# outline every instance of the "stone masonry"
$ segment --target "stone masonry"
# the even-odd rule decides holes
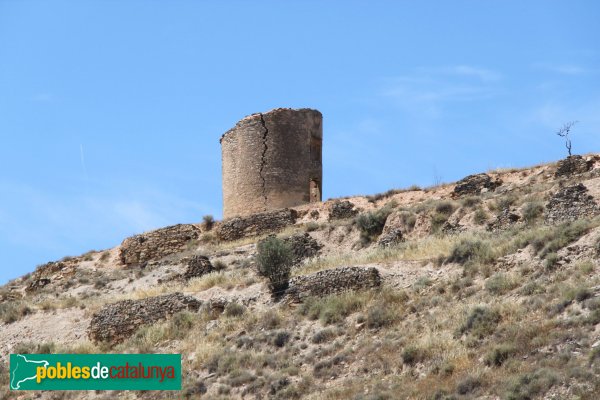
[[[184,250],[191,240],[199,238],[201,231],[198,226],[190,224],[179,224],[133,236],[126,239],[121,243],[119,256],[122,263],[128,265],[132,265],[143,264],[149,261],[153,261],[158,260],[164,257]]]
[[[265,113],[253,114],[242,119],[221,137],[223,186],[223,215],[224,219],[295,206],[311,202],[321,201],[322,185],[322,116],[319,111],[310,109],[300,109],[278,108]]]
[[[454,198],[471,195],[478,195],[482,193],[483,190],[492,191],[502,184],[502,180],[494,180],[488,175],[484,173],[471,175],[464,178],[457,183],[452,194],[453,199]]]
[[[178,312],[186,310],[196,311],[200,310],[201,302],[192,297],[178,292],[139,300],[126,300],[106,305],[92,317],[88,331],[89,338],[95,342],[103,342],[118,343],[133,335],[142,325],[148,325],[166,318]]]
[[[576,185],[565,187],[559,190],[550,200],[546,206],[545,221],[550,224],[560,222],[572,221],[583,218],[591,218],[600,214],[600,207],[594,199],[588,192],[586,186],[580,183]]]
[[[217,227],[216,232],[217,236],[221,240],[229,241],[278,231],[287,226],[294,224],[299,215],[295,210],[289,209],[273,211],[254,214],[249,216],[232,218],[224,221]]]
[[[367,289],[381,286],[381,278],[378,270],[373,267],[342,267],[317,272],[313,274],[294,277],[290,280],[289,287],[286,292],[286,301],[293,302],[301,302],[308,297],[313,296],[317,296],[321,297],[346,291]]]

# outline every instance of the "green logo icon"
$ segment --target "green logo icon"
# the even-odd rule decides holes
[[[181,390],[181,354],[10,354],[10,390]]]

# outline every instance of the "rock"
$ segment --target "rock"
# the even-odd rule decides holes
[[[518,223],[522,223],[521,216],[516,213],[512,209],[507,208],[502,210],[495,220],[491,222],[487,225],[487,231],[496,231],[508,229]]]
[[[88,331],[89,338],[95,342],[119,343],[135,333],[141,326],[150,324],[164,319],[178,312],[186,310],[198,311],[202,303],[193,297],[177,292],[175,293],[138,300],[126,300],[106,305],[99,311],[93,315]]]
[[[488,175],[484,173],[471,175],[464,178],[457,183],[452,194],[453,199],[454,198],[471,195],[478,195],[484,191],[493,191],[502,184],[502,180],[498,179],[494,180]]]
[[[354,209],[354,204],[346,200],[341,201],[335,201],[332,205],[329,214],[329,220],[342,219],[352,218],[358,214],[358,210]]]
[[[588,194],[588,190],[583,184],[579,184],[562,188],[556,193],[546,205],[545,222],[549,224],[560,222],[572,221],[583,218],[592,218],[600,214],[600,208],[592,196]]]
[[[184,260],[187,264],[187,268],[185,272],[181,277],[186,281],[196,277],[200,277],[215,270],[215,269],[209,260],[208,257],[200,255],[195,255]]]
[[[390,230],[386,233],[379,236],[377,243],[380,247],[390,247],[398,244],[404,241],[404,237],[401,228],[395,228]]]
[[[290,281],[285,296],[286,302],[301,302],[306,298],[312,296],[317,296],[321,297],[336,293],[340,293],[345,291],[367,289],[381,286],[381,278],[378,270],[373,267],[341,267],[317,272],[313,274],[294,277]]]
[[[122,263],[126,265],[134,265],[143,264],[150,261],[156,261],[169,255],[183,251],[189,245],[190,241],[199,238],[201,231],[198,226],[190,224],[179,224],[152,231],[130,237],[124,240],[120,247],[119,256]]]
[[[585,173],[592,169],[594,163],[593,160],[585,160],[582,156],[578,155],[573,155],[566,158],[557,162],[557,168],[555,173],[555,177],[571,176],[577,174]]]
[[[289,244],[292,250],[293,254],[293,264],[299,264],[305,259],[313,257],[317,255],[323,246],[319,242],[313,238],[307,233],[299,233],[301,234],[296,234],[283,239],[283,241]]]
[[[251,215],[244,217],[236,217],[222,222],[217,229],[217,235],[221,240],[228,241],[236,240],[246,237],[256,236],[267,233],[278,231],[287,226],[294,224],[298,216],[297,210],[289,209],[283,209]]]

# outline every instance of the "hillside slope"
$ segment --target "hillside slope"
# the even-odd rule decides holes
[[[62,392],[41,394],[41,398],[112,398],[295,399],[600,399],[600,156],[590,155],[525,169],[494,171],[465,178],[461,182],[422,189],[393,190],[384,194],[338,199],[232,221],[174,226],[126,239],[121,246],[45,264],[0,289],[0,398],[28,398],[29,394],[8,391],[8,354],[18,352],[152,352],[183,353],[184,387],[182,393],[156,392]],[[266,280],[256,273],[256,244],[272,233],[292,244],[296,258],[290,289],[283,299],[272,299]]]

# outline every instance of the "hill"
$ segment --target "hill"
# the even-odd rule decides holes
[[[0,288],[0,370],[2,398],[26,398],[30,394],[8,391],[8,354],[44,352],[183,353],[184,387],[182,393],[158,392],[45,392],[39,398],[190,398],[217,399],[600,399],[600,156],[590,155],[523,169],[500,170],[469,176],[457,183],[339,199],[218,222],[175,225],[125,239],[119,247],[43,264],[31,273]],[[291,249],[294,264],[288,289],[274,299],[266,279],[257,273],[257,243],[274,234]]]

